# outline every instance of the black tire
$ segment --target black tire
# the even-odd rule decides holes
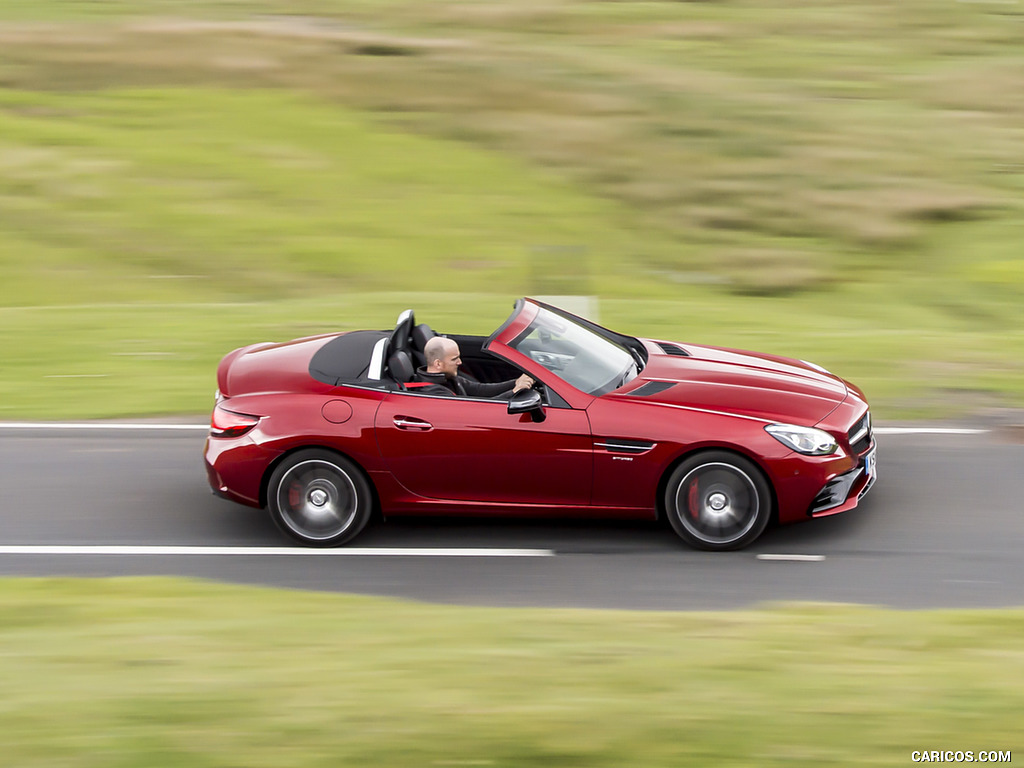
[[[339,545],[352,539],[363,529],[371,517],[373,496],[368,481],[358,466],[342,456],[326,451],[310,449],[300,451],[290,456],[274,469],[269,481],[267,495],[268,509],[276,525],[288,536],[306,545],[324,547]]]
[[[751,543],[763,532],[771,517],[772,497],[768,483],[760,469],[750,460],[727,451],[709,451],[692,456],[677,467],[669,478],[665,493],[666,516],[674,530],[682,539],[695,548],[715,551],[739,549]]]

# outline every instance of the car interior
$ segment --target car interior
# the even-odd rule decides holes
[[[413,310],[409,309],[401,313],[389,340],[387,363],[384,372],[402,388],[412,379],[417,368],[425,365],[424,347],[428,340],[437,334],[426,324],[416,324]],[[447,334],[459,345],[462,362],[460,374],[484,383],[505,381],[517,378],[522,372],[482,349],[487,337]]]

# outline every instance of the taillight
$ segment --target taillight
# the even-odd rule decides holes
[[[259,417],[230,411],[218,404],[213,411],[211,419],[210,436],[215,437],[237,437],[245,434],[258,424]]]

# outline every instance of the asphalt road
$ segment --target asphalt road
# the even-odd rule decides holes
[[[840,516],[770,530],[747,551],[706,554],[688,549],[668,528],[653,524],[426,521],[373,523],[351,546],[322,555],[242,550],[247,547],[290,548],[264,513],[211,496],[201,463],[203,432],[90,430],[86,431],[0,429],[0,575],[176,575],[262,585],[395,596],[445,603],[684,610],[732,608],[767,602],[799,600],[873,604],[904,608],[1024,606],[1024,447],[992,435],[884,435],[879,438],[879,481],[858,509]],[[216,553],[44,553],[34,548],[49,545],[89,546],[116,545],[224,547]],[[407,553],[411,550],[469,547],[540,550],[525,556],[438,557]],[[801,560],[767,558],[776,556],[809,556]]]

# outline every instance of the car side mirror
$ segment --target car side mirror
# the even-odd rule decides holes
[[[510,415],[529,413],[533,421],[538,423],[544,421],[546,417],[540,392],[534,389],[530,388],[528,389],[523,389],[515,393],[509,401],[507,410]]]

